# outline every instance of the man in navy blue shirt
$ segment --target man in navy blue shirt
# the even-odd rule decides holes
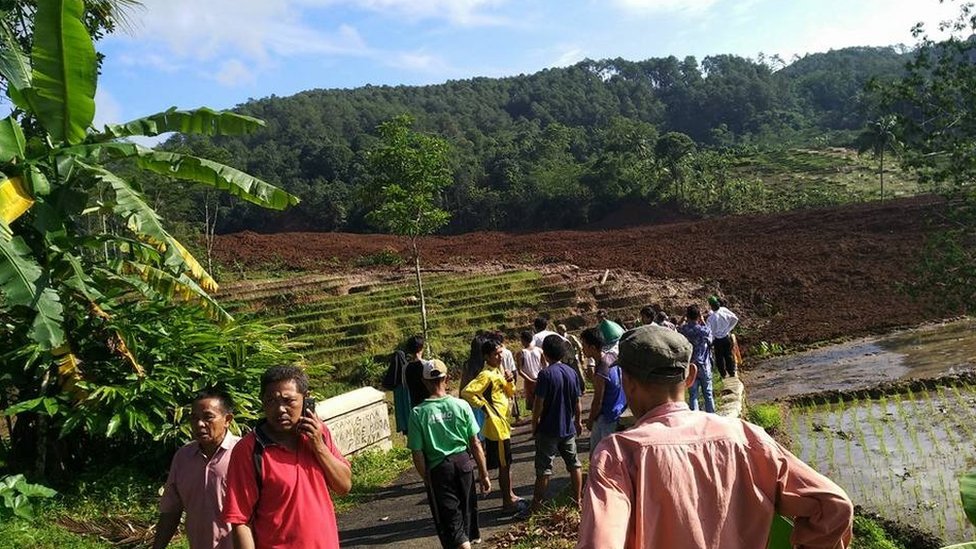
[[[581,464],[578,458],[575,437],[582,432],[580,399],[582,392],[576,371],[564,362],[571,351],[566,340],[557,335],[549,335],[543,340],[542,351],[549,365],[539,373],[534,393],[536,401],[533,410],[533,429],[536,453],[535,458],[536,478],[532,505],[528,512],[532,514],[541,508],[553,470],[553,463],[557,453],[562,457],[572,481],[574,501],[578,504],[581,498],[582,482]]]

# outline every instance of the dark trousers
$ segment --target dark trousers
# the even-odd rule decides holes
[[[477,510],[477,496],[475,488],[474,475],[475,462],[467,452],[460,452],[449,457],[429,471],[428,495],[438,537],[444,549],[455,549],[465,542],[480,538]]]
[[[732,351],[732,342],[731,335],[724,338],[718,338],[714,340],[714,350],[716,367],[723,378],[729,375],[736,376],[736,368]]]

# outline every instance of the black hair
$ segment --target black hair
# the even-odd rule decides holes
[[[701,319],[702,315],[700,308],[697,304],[692,304],[687,307],[686,312],[686,318],[690,320],[695,321]]]
[[[568,353],[568,342],[560,336],[556,334],[553,334],[546,337],[543,342],[542,349],[543,353],[550,363],[564,360]]]
[[[405,351],[410,355],[415,355],[423,349],[425,345],[425,340],[424,336],[417,334],[419,335],[414,335],[407,339],[405,346]]]
[[[547,318],[543,316],[539,316],[534,320],[533,325],[537,332],[547,329],[549,322]]]
[[[602,348],[606,343],[605,339],[601,331],[595,327],[585,329],[581,332],[580,337],[582,343],[600,348]]]
[[[198,392],[194,397],[192,402],[195,403],[202,400],[210,399],[214,399],[218,400],[222,409],[225,414],[234,414],[234,402],[230,395],[225,390],[214,388],[208,388]]]
[[[654,322],[658,324],[662,324],[664,322],[669,322],[669,317],[666,312],[662,311],[658,311],[655,315]]]
[[[495,331],[490,333],[490,338],[496,341],[501,344],[503,344],[506,338],[504,333],[501,331]]]
[[[497,348],[501,347],[501,343],[497,340],[493,338],[485,338],[481,346],[481,353],[484,358],[494,353]]]
[[[297,392],[303,395],[307,395],[309,388],[309,381],[306,373],[300,368],[293,366],[274,366],[266,370],[261,378],[261,396],[264,397],[266,388],[270,385],[279,382],[291,380],[295,382]]]
[[[524,330],[520,332],[520,341],[524,344],[528,344],[532,342],[533,338],[533,333],[528,330]]]
[[[652,305],[646,305],[640,309],[639,315],[640,314],[642,318],[648,318],[653,319],[655,314],[655,310]]]
[[[473,379],[480,373],[484,366],[484,356],[482,348],[487,339],[483,334],[480,330],[474,337],[471,342],[468,360],[464,367],[469,379]]]

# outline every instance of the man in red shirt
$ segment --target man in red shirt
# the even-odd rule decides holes
[[[351,469],[349,463],[334,445],[330,431],[311,410],[303,411],[305,399],[308,395],[308,378],[301,369],[294,367],[272,367],[262,375],[261,394],[265,419],[235,446],[229,467],[227,493],[223,514],[223,519],[231,525],[234,548],[239,549],[334,549],[339,547],[337,523],[330,490],[342,496],[351,489]]]

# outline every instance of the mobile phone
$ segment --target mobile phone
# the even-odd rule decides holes
[[[315,410],[316,402],[314,398],[309,397],[305,397],[303,403],[303,408],[302,415],[305,415],[310,412],[313,416],[315,414]]]

